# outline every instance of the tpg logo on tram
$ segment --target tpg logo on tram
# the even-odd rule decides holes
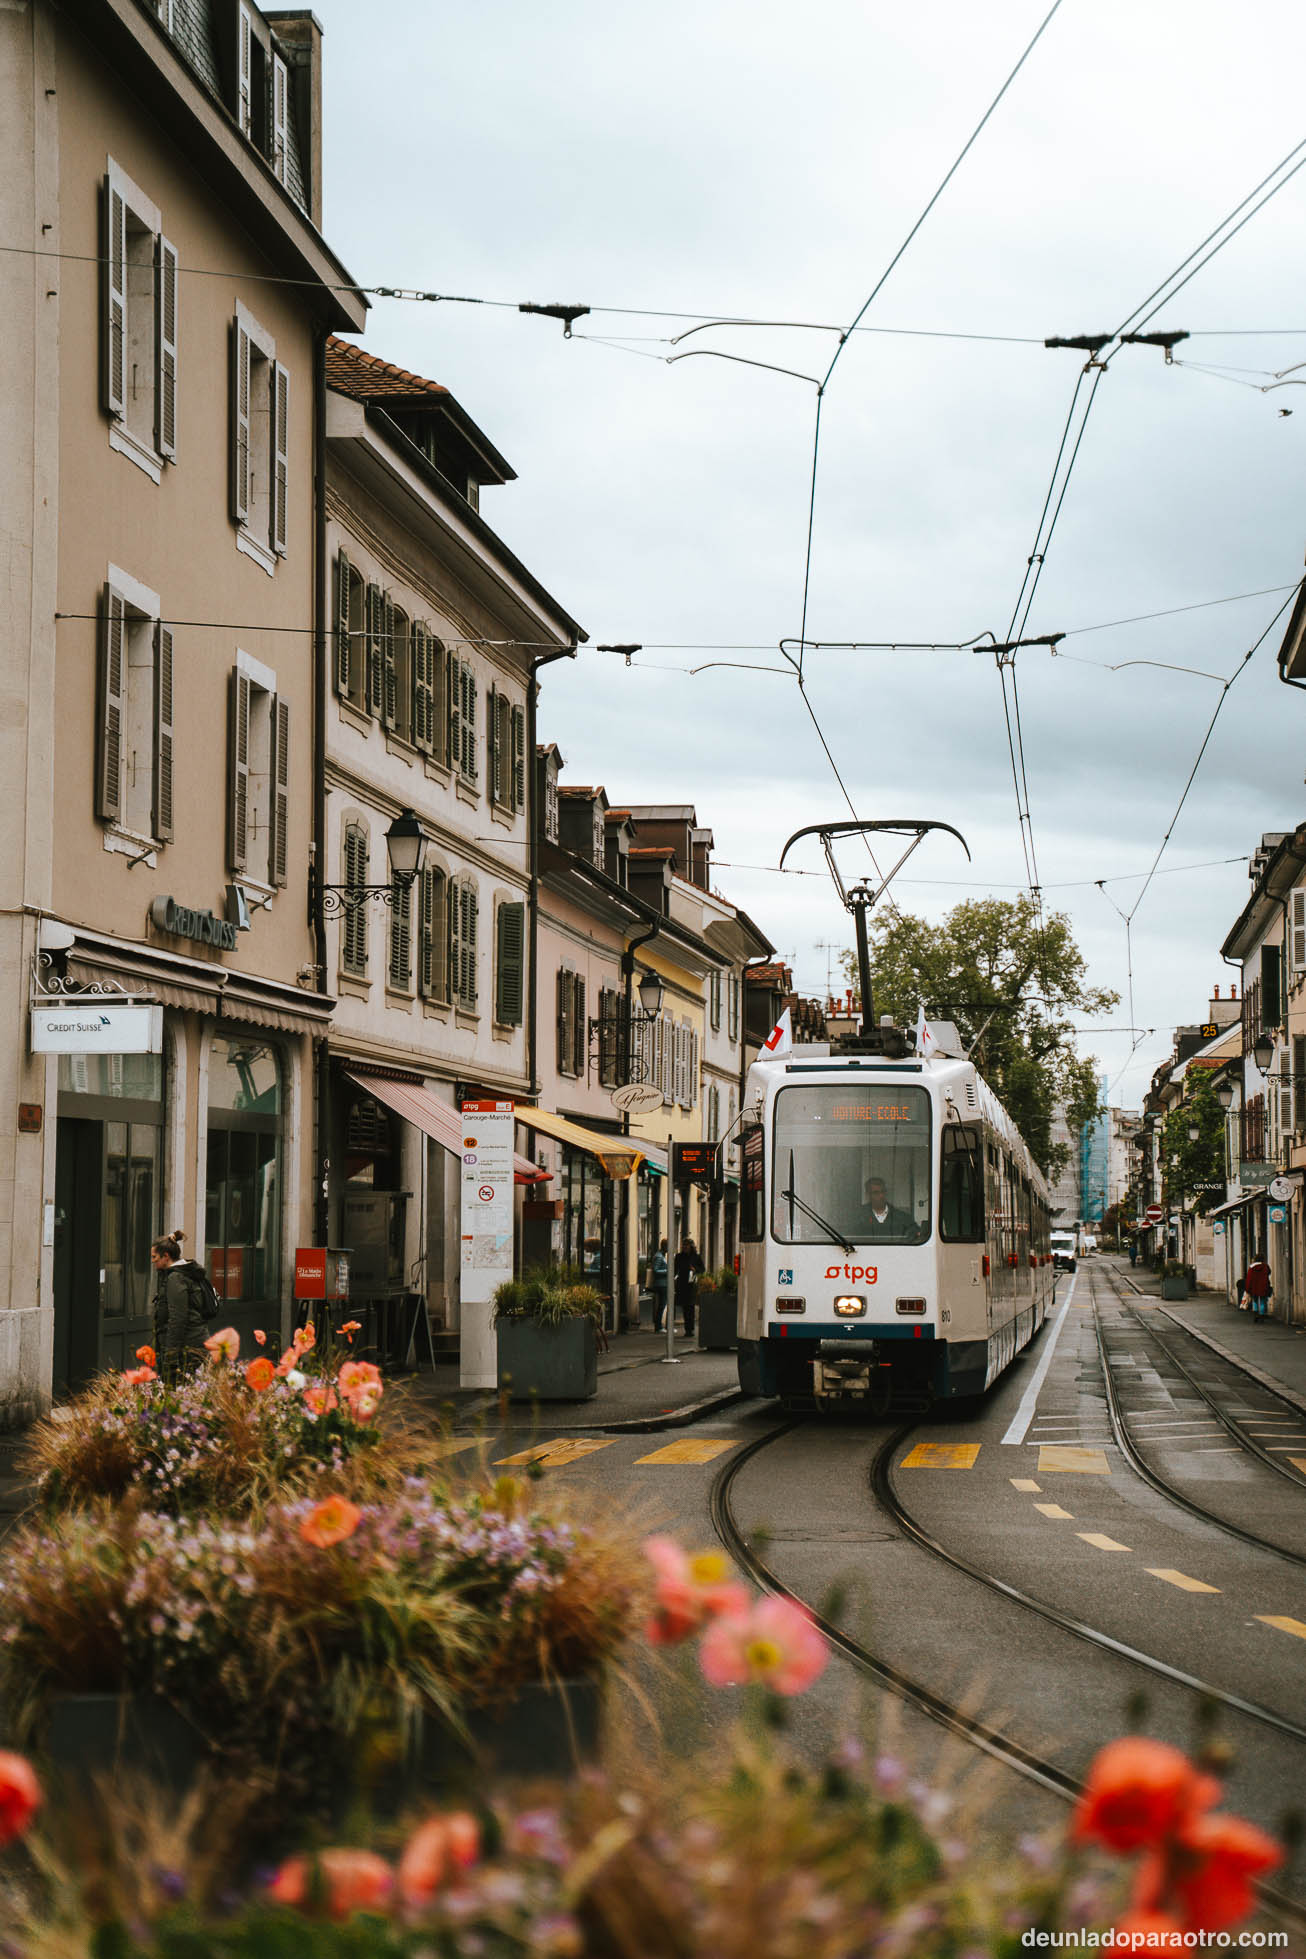
[[[853,1283],[862,1282],[872,1286],[878,1282],[878,1268],[874,1266],[866,1267],[846,1264],[843,1266],[833,1265],[826,1268],[825,1276],[827,1280],[842,1277]]]

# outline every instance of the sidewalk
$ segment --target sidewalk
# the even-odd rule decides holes
[[[462,1430],[485,1423],[520,1432],[544,1427],[551,1432],[610,1430],[650,1431],[682,1427],[741,1401],[735,1352],[700,1351],[693,1340],[675,1339],[676,1365],[664,1365],[665,1337],[646,1328],[610,1336],[609,1349],[597,1356],[598,1386],[594,1397],[581,1402],[511,1402],[502,1421],[496,1392],[459,1388],[457,1362],[443,1363],[395,1381],[396,1394],[412,1412],[443,1420]]]
[[[1272,1317],[1260,1322],[1228,1302],[1222,1292],[1201,1286],[1185,1301],[1166,1301],[1158,1309],[1223,1357],[1232,1360],[1264,1385],[1280,1392],[1306,1414],[1306,1329]],[[1142,1266],[1131,1270],[1125,1257],[1096,1254],[1150,1297],[1160,1298],[1160,1275]]]

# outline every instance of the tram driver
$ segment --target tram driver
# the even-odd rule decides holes
[[[883,1177],[873,1174],[865,1184],[865,1208],[860,1237],[863,1242],[878,1241],[916,1242],[919,1234],[914,1220],[909,1212],[891,1203],[886,1183]]]

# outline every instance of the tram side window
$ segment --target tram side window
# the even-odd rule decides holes
[[[741,1242],[755,1243],[763,1240],[765,1225],[763,1196],[764,1132],[760,1123],[744,1129],[741,1134],[741,1183],[739,1233]]]
[[[985,1232],[983,1174],[978,1131],[970,1126],[950,1124],[943,1129],[940,1194],[940,1229],[944,1242],[983,1243]]]

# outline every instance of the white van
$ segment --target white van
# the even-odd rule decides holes
[[[1054,1270],[1064,1269],[1073,1272],[1077,1269],[1077,1240],[1075,1231],[1054,1229],[1050,1235],[1050,1243],[1053,1256]]]

